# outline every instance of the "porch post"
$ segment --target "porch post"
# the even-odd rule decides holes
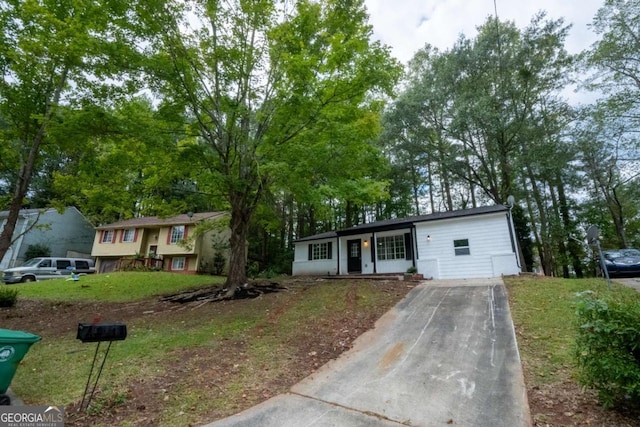
[[[340,276],[341,275],[340,268],[340,236],[337,236],[336,254],[337,260],[337,268],[336,275]]]

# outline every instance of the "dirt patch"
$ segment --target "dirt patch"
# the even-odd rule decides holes
[[[191,414],[197,413],[197,419],[189,423],[196,425],[222,418],[241,411],[288,390],[292,386],[351,347],[354,340],[373,326],[377,319],[409,292],[417,284],[398,281],[375,281],[376,291],[386,294],[385,304],[359,304],[359,285],[344,282],[344,307],[310,324],[303,322],[289,340],[278,344],[288,359],[279,364],[258,366],[250,365],[247,349],[252,338],[272,333],[280,318],[287,315],[291,307],[304,300],[306,291],[319,283],[299,280],[282,283],[288,289],[278,293],[261,295],[258,299],[249,299],[203,303],[199,301],[180,304],[154,298],[132,303],[99,303],[73,302],[55,303],[31,300],[20,300],[15,308],[0,309],[0,323],[3,328],[29,331],[48,339],[77,333],[78,321],[89,322],[96,320],[124,322],[130,326],[156,322],[199,322],[215,316],[226,316],[247,304],[255,304],[267,312],[263,322],[258,323],[244,339],[226,340],[219,346],[187,348],[167,353],[165,367],[161,373],[151,378],[134,379],[117,395],[108,395],[99,386],[92,402],[99,402],[100,410],[94,413],[78,412],[79,400],[66,407],[66,425],[79,427],[97,425],[117,426],[122,425],[151,426],[164,425],[163,413],[169,401],[180,398],[190,390],[205,390],[209,399],[225,399],[224,410],[201,410],[195,406],[184,409]],[[236,385],[239,377],[251,375],[252,381],[244,386],[239,399],[229,401],[228,390]]]
[[[618,411],[606,410],[599,404],[596,393],[590,390],[582,390],[574,381],[562,381],[564,382],[542,386],[528,387],[528,395],[532,418],[535,426],[545,427],[576,426],[621,427],[640,427],[640,414],[632,411]]]

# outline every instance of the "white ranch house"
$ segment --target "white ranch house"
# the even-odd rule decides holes
[[[413,266],[426,278],[443,279],[480,278],[519,274],[521,270],[515,234],[509,208],[502,205],[495,205],[470,209],[437,213],[400,219],[393,219],[364,224],[340,231],[324,233],[295,240],[295,254],[292,269],[293,275],[403,274]]]

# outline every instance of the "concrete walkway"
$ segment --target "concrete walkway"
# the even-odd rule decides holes
[[[427,281],[415,288],[400,303],[381,318],[373,329],[356,340],[352,349],[293,387],[289,393],[278,396],[237,415],[209,424],[213,427],[232,426],[290,427],[309,426],[468,426],[515,427],[531,425],[525,386],[504,284],[500,279],[455,281]]]

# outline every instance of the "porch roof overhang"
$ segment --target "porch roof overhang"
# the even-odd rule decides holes
[[[424,215],[402,218],[396,218],[358,225],[344,230],[328,232],[310,236],[296,240],[293,243],[300,242],[317,240],[368,233],[387,231],[407,228],[419,223],[474,216],[502,212],[506,212],[510,209],[503,205],[488,206],[454,211],[440,212]]]

